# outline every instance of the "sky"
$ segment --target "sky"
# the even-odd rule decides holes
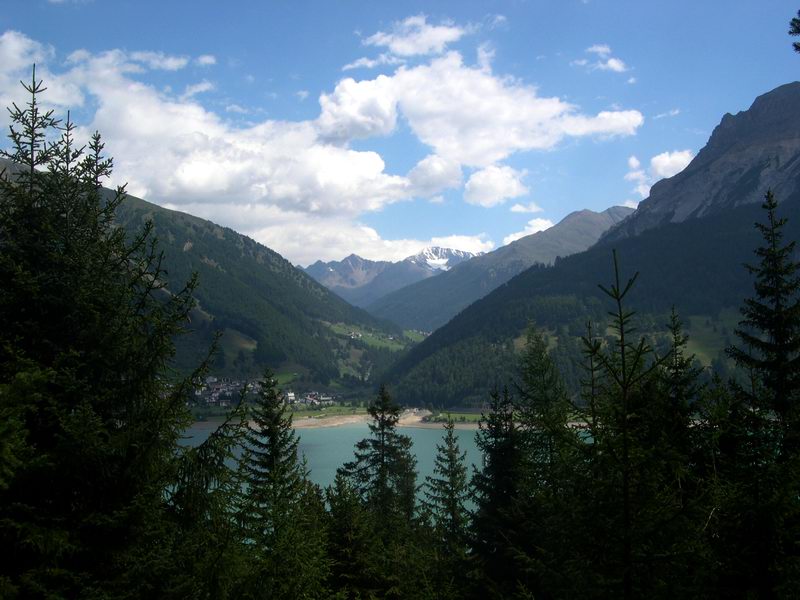
[[[276,250],[295,264],[341,259],[352,253],[374,260],[400,260],[431,244],[483,253],[550,226],[574,210],[638,204],[655,181],[678,173],[701,149],[724,114],[746,110],[759,95],[800,77],[800,55],[793,52],[787,26],[799,7],[783,0],[670,1],[624,0],[496,0],[441,2],[178,0],[4,0],[0,18],[0,103],[25,102],[19,80],[29,80],[32,63],[48,88],[41,100],[63,117],[68,109],[82,139],[99,130],[116,165],[110,185],[126,184],[130,194],[228,226]],[[8,114],[0,114],[0,126],[8,131]]]

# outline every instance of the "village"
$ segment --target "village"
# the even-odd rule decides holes
[[[202,384],[195,392],[195,404],[199,406],[227,408],[239,403],[243,390],[246,389],[248,395],[256,394],[262,390],[262,381],[257,379],[245,380],[240,380],[207,376]],[[292,406],[294,410],[306,408],[317,408],[325,406],[330,406],[336,403],[337,397],[327,393],[314,391],[310,391],[300,394],[288,389],[283,389],[282,392],[286,403]]]

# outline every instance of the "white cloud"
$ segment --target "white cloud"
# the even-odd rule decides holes
[[[377,58],[373,59],[366,57],[362,57],[342,67],[343,71],[351,70],[360,68],[371,69],[379,66],[388,65],[398,65],[406,62],[402,59],[387,53],[382,53]]]
[[[408,174],[408,178],[416,194],[427,197],[432,197],[446,189],[460,187],[462,180],[462,173],[460,165],[456,162],[448,160],[436,155],[429,155],[420,161]]]
[[[650,165],[650,171],[656,179],[667,178],[672,176],[682,171],[691,161],[694,155],[690,150],[682,150],[684,151],[664,152],[651,158]]]
[[[627,199],[621,204],[626,207],[635,209],[638,207],[639,201],[631,199]]]
[[[668,111],[661,113],[658,114],[653,117],[655,119],[660,119],[668,117],[673,117],[678,115],[682,112],[679,110],[681,109],[675,108]]]
[[[181,97],[181,100],[187,100],[198,94],[203,93],[214,90],[215,88],[214,84],[206,80],[204,80],[195,84],[191,84],[186,87],[184,92]]]
[[[295,92],[295,96],[301,101],[303,101],[307,99],[310,93],[306,90],[297,90],[299,91]]]
[[[437,25],[428,24],[426,15],[417,15],[409,17],[402,21],[394,23],[391,32],[377,32],[363,41],[365,45],[389,48],[392,54],[405,57],[417,55],[442,54],[448,44],[458,41],[469,30],[447,22]]]
[[[503,246],[529,235],[543,231],[553,226],[554,224],[550,219],[536,218],[531,220],[530,220],[522,231],[510,234],[503,238]]]
[[[676,175],[690,163],[694,156],[690,150],[664,152],[652,157],[647,170],[641,168],[641,163],[635,155],[628,158],[628,172],[624,178],[635,183],[634,191],[642,198],[646,198],[649,194],[651,186],[658,180]]]
[[[628,68],[622,60],[617,58],[611,57],[606,60],[596,63],[595,67],[600,70],[607,70],[620,73],[628,70]]]
[[[542,212],[543,209],[534,202],[531,202],[525,205],[517,203],[513,205],[510,209],[511,212],[518,213],[533,213]]]
[[[610,71],[620,73],[628,71],[630,69],[622,59],[612,56],[612,49],[606,44],[595,44],[585,49],[586,53],[595,55],[596,59],[593,63],[585,58],[577,59],[570,62],[572,66],[586,67],[590,70],[597,70]],[[636,78],[630,78],[627,83],[634,83]]]
[[[472,174],[465,185],[464,199],[469,203],[487,207],[491,207],[503,203],[508,199],[526,195],[529,191],[522,182],[522,178],[526,175],[526,171],[517,171],[507,166],[491,165]]]
[[[379,135],[388,135],[395,128],[397,117],[397,101],[394,89],[394,79],[381,74],[376,79],[357,82],[351,78],[342,79],[331,94],[322,94],[319,99],[321,113],[317,123],[320,133],[326,138],[342,142],[357,138],[363,138]]]
[[[111,184],[128,182],[130,193],[239,229],[294,260],[322,257],[339,258],[354,250],[368,257],[410,255],[433,240],[386,240],[358,223],[363,215],[418,196],[437,201],[445,189],[463,189],[469,201],[489,206],[528,193],[521,180],[525,173],[497,164],[515,152],[552,148],[567,137],[628,135],[634,133],[644,119],[638,111],[612,111],[590,116],[557,97],[540,97],[534,87],[476,66],[465,66],[461,54],[452,52],[366,80],[343,79],[329,93],[321,95],[319,118],[301,121],[261,120],[245,123],[229,115],[253,112],[230,101],[215,112],[195,101],[192,96],[211,89],[211,82],[193,83],[183,93],[147,83],[149,69],[179,69],[192,59],[155,52],[74,50],[64,62],[56,63],[54,50],[15,31],[0,34],[0,103],[24,100],[17,81],[28,78],[32,62],[49,89],[43,100],[57,107],[88,107],[78,135],[85,139],[91,131],[101,130],[116,168]],[[380,153],[350,146],[353,140],[394,133],[401,115],[411,134],[429,150],[407,174],[389,172]],[[493,242],[485,237],[466,235],[461,240],[483,251]],[[473,172],[464,188],[463,169]],[[0,128],[7,124],[8,115],[0,115]],[[58,65],[55,74],[47,65]]]
[[[495,51],[491,44],[487,42],[479,45],[477,52],[477,62],[479,67],[482,71],[491,72],[491,64],[495,56]]]
[[[506,24],[508,20],[506,16],[501,14],[497,14],[488,16],[489,28],[494,29],[502,26]]]
[[[634,84],[637,82],[637,78],[635,77],[630,77],[627,81],[628,84]]]
[[[208,54],[198,56],[195,60],[195,63],[199,66],[210,66],[215,65],[217,61],[215,56]]]
[[[611,48],[606,44],[595,44],[586,49],[586,52],[596,54],[601,57],[605,57],[611,54]]]
[[[165,54],[161,52],[143,51],[130,53],[130,59],[135,62],[142,63],[151,69],[158,70],[175,71],[185,68],[189,62],[189,58],[185,56],[174,56]]]

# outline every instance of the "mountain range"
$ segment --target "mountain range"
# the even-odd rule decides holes
[[[757,261],[752,251],[763,242],[753,225],[765,217],[758,203],[769,187],[778,195],[781,215],[791,217],[785,233],[786,241],[800,239],[800,135],[800,83],[792,83],[759,97],[748,111],[724,117],[707,144],[683,172],[654,186],[650,199],[589,250],[567,257],[550,267],[534,265],[467,308],[409,352],[394,368],[392,377],[398,396],[406,402],[425,403],[434,400],[443,405],[483,404],[492,388],[512,380],[516,356],[530,322],[550,334],[553,354],[574,391],[581,380],[581,336],[587,334],[586,321],[593,321],[595,336],[606,338],[606,315],[611,305],[597,284],[610,285],[614,271],[611,251],[616,251],[624,282],[637,272],[641,274],[628,299],[628,307],[638,311],[636,318],[640,333],[647,334],[657,344],[665,341],[663,334],[670,309],[674,306],[686,323],[692,349],[705,364],[715,361],[724,366],[723,349],[731,340],[742,300],[753,294],[752,278],[743,264]]]
[[[397,262],[368,260],[352,254],[340,261],[323,262],[318,260],[304,270],[320,283],[353,305],[363,307],[396,290],[447,271],[455,266],[476,256],[475,254],[459,250],[439,247],[429,247],[416,254]]]
[[[615,224],[620,222],[633,212],[631,208],[616,206],[599,213],[589,210],[572,212],[551,228],[522,238],[498,249],[457,265],[445,273],[399,289],[367,305],[366,309],[375,316],[395,322],[405,328],[430,331],[443,325],[463,309],[521,272],[535,264],[550,265],[557,259],[585,250],[597,242],[602,234]]]

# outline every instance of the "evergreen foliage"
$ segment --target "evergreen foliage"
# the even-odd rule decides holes
[[[0,412],[6,417],[0,497],[0,543],[7,557],[0,567],[0,583],[5,597],[182,597],[209,593],[202,582],[187,582],[175,557],[192,555],[194,565],[207,560],[209,549],[194,535],[196,524],[180,520],[180,512],[193,510],[187,502],[171,505],[169,498],[185,461],[177,442],[190,419],[185,407],[194,382],[206,367],[204,363],[188,378],[175,381],[168,366],[174,354],[173,336],[183,332],[193,303],[194,280],[167,293],[163,285],[162,257],[147,225],[129,241],[114,224],[115,211],[125,197],[123,188],[107,199],[100,193],[100,182],[110,174],[113,163],[104,156],[100,134],[95,134],[86,148],[76,146],[70,117],[63,123],[39,106],[39,96],[46,90],[34,74],[25,87],[30,99],[24,107],[12,106],[11,150],[2,154],[13,162],[0,178],[0,353]],[[61,135],[50,141],[54,129]]]
[[[467,507],[470,494],[465,452],[460,450],[455,433],[455,425],[452,418],[448,416],[442,441],[437,447],[437,454],[435,458],[434,475],[426,477],[422,504],[430,517],[434,536],[434,570],[440,597],[445,598],[458,598],[459,584],[467,556],[467,529],[469,522]]]
[[[245,541],[252,547],[254,561],[251,566],[251,573],[243,595],[259,599],[268,589],[270,598],[323,598],[329,570],[323,502],[320,489],[308,481],[305,464],[299,460],[297,452],[298,440],[292,426],[292,419],[272,372],[268,368],[264,373],[261,388],[253,405],[247,430],[241,468],[245,490],[239,517],[243,527]]]

